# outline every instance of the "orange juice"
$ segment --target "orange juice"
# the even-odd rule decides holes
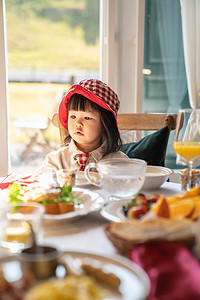
[[[186,159],[186,161],[194,160],[199,157],[200,157],[200,142],[174,142],[173,147],[175,152],[181,156],[182,157]]]

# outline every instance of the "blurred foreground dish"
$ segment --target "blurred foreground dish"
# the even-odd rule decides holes
[[[85,276],[80,277],[71,275],[61,279],[51,279],[40,284],[34,287],[28,292],[24,298],[24,300],[42,300],[40,299],[63,300],[67,299],[76,300],[99,300],[103,299],[103,292],[92,278]]]

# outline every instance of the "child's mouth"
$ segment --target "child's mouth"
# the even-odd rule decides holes
[[[83,133],[79,131],[75,132],[76,135],[83,135]]]

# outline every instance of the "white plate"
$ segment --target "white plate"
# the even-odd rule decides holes
[[[103,300],[115,300],[119,299],[124,300],[140,300],[145,299],[148,297],[150,290],[150,282],[149,278],[144,270],[139,266],[130,260],[121,256],[117,255],[112,256],[105,256],[94,253],[71,251],[64,251],[62,258],[62,261],[69,257],[71,261],[79,259],[81,263],[88,259],[93,263],[97,263],[100,264],[104,271],[113,272],[121,281],[119,288],[119,292],[117,292],[112,289],[106,288],[107,296]],[[21,276],[21,270],[20,263],[16,257],[4,257],[2,260],[0,257],[0,266],[2,270],[3,270],[7,280],[13,281],[18,280]]]
[[[159,166],[152,166],[148,165],[146,170],[145,179],[142,189],[143,190],[150,190],[157,189],[165,182],[166,182],[170,175],[171,175],[175,172],[174,171],[168,168]]]
[[[122,209],[123,206],[128,204],[129,202],[130,204],[130,199],[126,199],[124,200],[117,201],[115,202],[111,202],[104,206],[100,212],[100,214],[106,219],[115,222],[120,222],[126,218]]]
[[[92,261],[100,263],[104,271],[111,272],[115,274],[121,281],[119,288],[119,293],[117,293],[112,290],[108,291],[109,295],[105,300],[115,300],[119,299],[128,300],[139,300],[146,299],[149,293],[150,289],[150,282],[148,277],[144,270],[136,264],[130,260],[121,256],[117,255],[112,256],[105,256],[94,253],[83,252],[71,251],[65,251],[65,254],[69,256],[73,259],[79,259],[81,263],[89,259]]]
[[[105,202],[104,198],[97,193],[89,190],[76,187],[73,187],[74,195],[77,199],[81,200],[82,204],[80,206],[76,206],[74,211],[68,213],[55,215],[51,214],[44,214],[44,219],[47,220],[69,220],[73,219],[77,217],[86,215],[92,212],[99,211],[105,203]],[[9,202],[8,195],[8,189],[6,189],[2,191],[0,189],[0,195],[1,201],[3,201],[7,203]]]
[[[74,218],[79,216],[83,216],[95,211],[99,211],[102,207],[104,205],[105,201],[98,193],[84,189],[73,187],[74,195],[77,199],[81,200],[82,204],[79,206],[75,206],[75,211],[63,214],[56,215],[50,214],[45,214],[44,217],[45,220],[64,220],[68,219],[70,220]]]

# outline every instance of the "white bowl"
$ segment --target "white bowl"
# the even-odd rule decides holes
[[[148,165],[146,170],[145,179],[142,189],[149,190],[157,189],[158,188],[165,182],[166,182],[170,175],[171,175],[175,172],[174,171],[168,168],[159,166],[152,166]]]

